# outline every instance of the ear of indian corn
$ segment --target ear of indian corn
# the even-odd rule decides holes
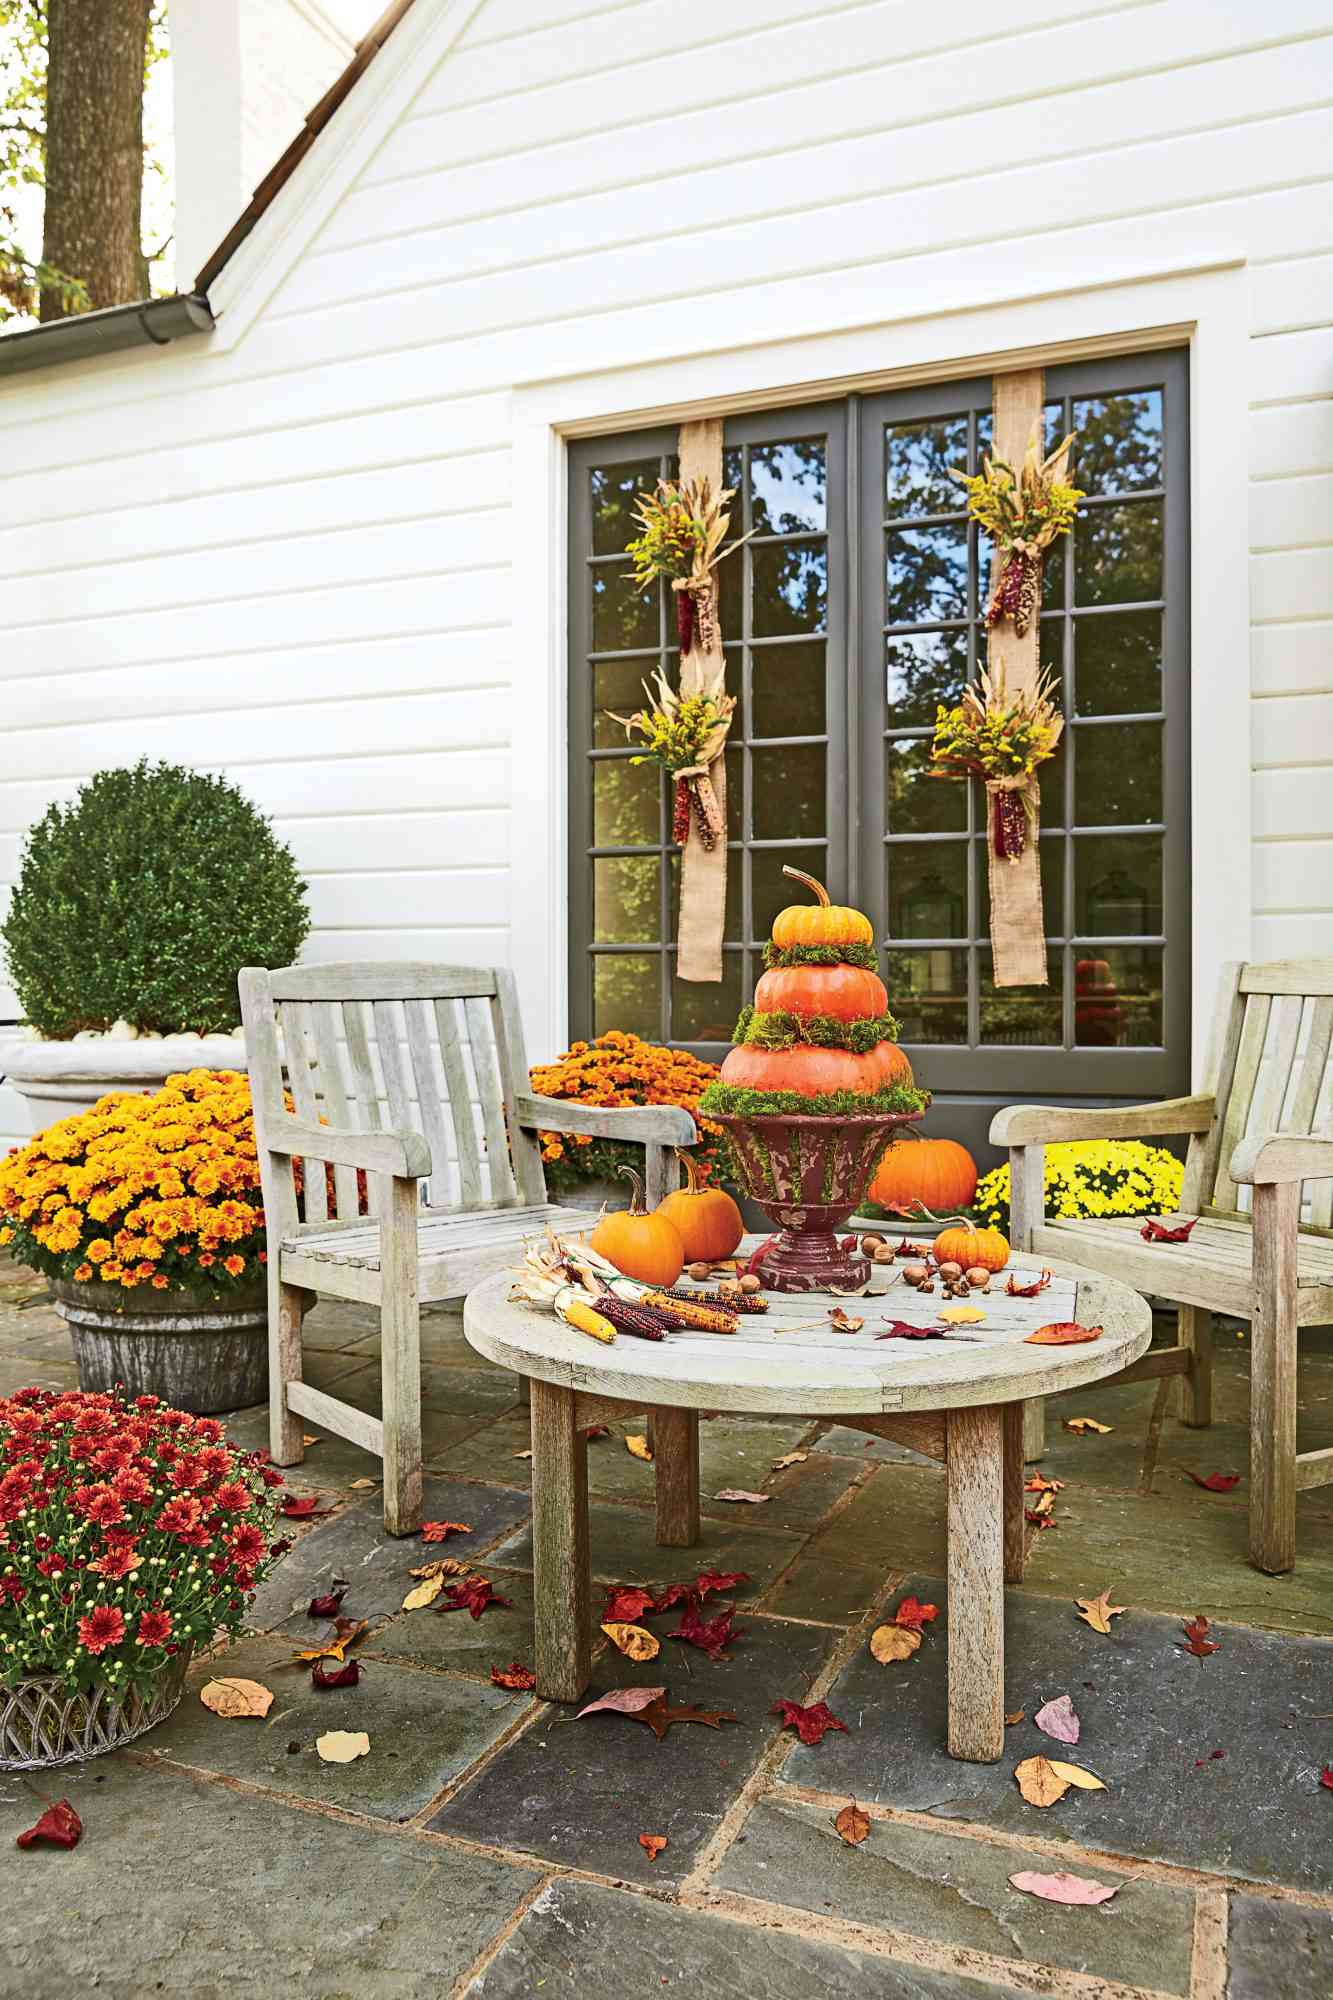
[[[685,1324],[698,1330],[720,1333],[735,1333],[739,1325],[731,1312],[697,1303],[694,1299],[658,1291],[646,1291],[641,1298],[641,1305],[667,1310],[680,1316]]]
[[[605,1343],[615,1341],[615,1329],[610,1321],[590,1304],[586,1298],[570,1287],[558,1295],[554,1302],[554,1308],[558,1316],[569,1325]]]

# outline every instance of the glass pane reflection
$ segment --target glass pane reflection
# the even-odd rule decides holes
[[[1154,1047],[1162,1044],[1162,953],[1159,947],[1107,946],[1102,956],[1080,956],[1075,963],[1075,1044],[1080,1047]]]
[[[967,1040],[967,953],[940,947],[918,951],[891,949],[885,953],[884,979],[889,995],[890,1010],[898,1020],[901,1041],[907,1043],[959,1045]]]

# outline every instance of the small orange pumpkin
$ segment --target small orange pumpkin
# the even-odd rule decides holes
[[[802,883],[816,895],[815,906],[801,905],[789,906],[780,911],[772,926],[772,942],[780,949],[802,946],[833,946],[873,943],[874,934],[870,919],[861,912],[849,907],[832,905],[826,889],[814,877],[784,864],[783,875]]]
[[[977,1166],[966,1148],[952,1139],[922,1137],[919,1141],[895,1143],[886,1151],[870,1188],[870,1200],[881,1206],[893,1208],[921,1201],[930,1210],[952,1213],[971,1205],[978,1181]]]
[[[964,1270],[979,1267],[994,1273],[1003,1269],[1009,1258],[1010,1246],[1002,1232],[993,1227],[978,1228],[964,1220],[951,1218],[950,1223],[934,1239],[933,1253],[937,1263],[957,1262]]]
[[[674,1285],[683,1270],[686,1255],[678,1228],[658,1209],[649,1213],[643,1205],[643,1186],[641,1178],[629,1168],[621,1168],[632,1187],[631,1204],[627,1211],[609,1211],[603,1214],[588,1239],[591,1248],[606,1258],[624,1275],[659,1288]]]
[[[659,1205],[656,1214],[667,1219],[676,1227],[682,1242],[686,1262],[714,1263],[732,1256],[744,1234],[744,1223],[736,1201],[721,1187],[700,1185],[696,1162],[688,1153],[678,1151],[677,1155],[686,1170],[687,1186],[668,1194]]]
[[[786,1012],[799,1016],[826,1016],[835,1020],[850,1021],[881,1016],[888,1010],[888,994],[879,976],[869,969],[846,964],[831,966],[802,964],[770,969],[761,976],[755,989],[754,1006],[757,1012]]]

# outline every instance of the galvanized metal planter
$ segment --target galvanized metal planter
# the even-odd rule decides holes
[[[215,1304],[203,1304],[185,1291],[134,1286],[108,1301],[112,1286],[57,1280],[51,1286],[57,1310],[69,1325],[81,1389],[106,1392],[120,1383],[128,1396],[155,1394],[174,1407],[200,1415],[253,1406],[267,1398],[267,1301],[262,1284],[219,1296]]]
[[[118,1748],[149,1730],[173,1712],[182,1698],[189,1656],[186,1650],[164,1669],[147,1693],[102,1688],[72,1693],[52,1677],[40,1677],[0,1690],[0,1770],[31,1770],[76,1762]]]

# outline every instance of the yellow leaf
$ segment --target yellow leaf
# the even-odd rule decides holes
[[[315,1748],[322,1761],[334,1763],[348,1763],[369,1753],[370,1743],[368,1734],[364,1732],[332,1731],[318,1737]]]
[[[649,1661],[657,1656],[660,1651],[660,1642],[650,1631],[636,1624],[619,1621],[602,1623],[601,1629],[623,1655],[637,1662]]]
[[[890,1623],[879,1626],[873,1633],[869,1643],[872,1656],[881,1664],[902,1661],[910,1658],[922,1645],[922,1637],[919,1630]]]
[[[1028,1803],[1043,1808],[1051,1806],[1064,1796],[1069,1787],[1070,1779],[1060,1776],[1055,1765],[1044,1756],[1036,1755],[1021,1761],[1016,1767],[1014,1775],[1022,1795]]]
[[[772,1463],[772,1470],[782,1470],[807,1461],[809,1454],[806,1450],[793,1450]]]
[[[272,1692],[261,1684],[249,1679],[229,1677],[209,1680],[200,1690],[201,1703],[215,1713],[225,1718],[260,1717],[266,1715],[275,1698]]]
[[[985,1319],[986,1315],[983,1309],[969,1305],[956,1305],[941,1310],[937,1315],[940,1320],[950,1324],[960,1325],[979,1322]]]
[[[1105,1634],[1111,1633],[1110,1619],[1122,1614],[1126,1607],[1112,1605],[1109,1601],[1109,1589],[1104,1591],[1096,1599],[1076,1599],[1080,1619],[1096,1631]]]
[[[1080,1436],[1092,1433],[1104,1435],[1110,1434],[1114,1427],[1105,1425],[1090,1417],[1078,1417],[1064,1420],[1064,1428],[1075,1434]]]
[[[1051,1770],[1067,1784],[1086,1790],[1108,1789],[1103,1781],[1082,1767],[1058,1760],[1049,1760]]]
[[[408,1611],[426,1607],[439,1596],[444,1586],[444,1578],[442,1572],[427,1577],[406,1594],[402,1603],[402,1610]]]
[[[368,1478],[359,1478],[351,1482],[351,1490],[369,1490],[375,1488],[377,1482]]]
[[[630,1454],[640,1460],[651,1463],[654,1455],[648,1445],[646,1435],[638,1434],[625,1436],[626,1447]]]

